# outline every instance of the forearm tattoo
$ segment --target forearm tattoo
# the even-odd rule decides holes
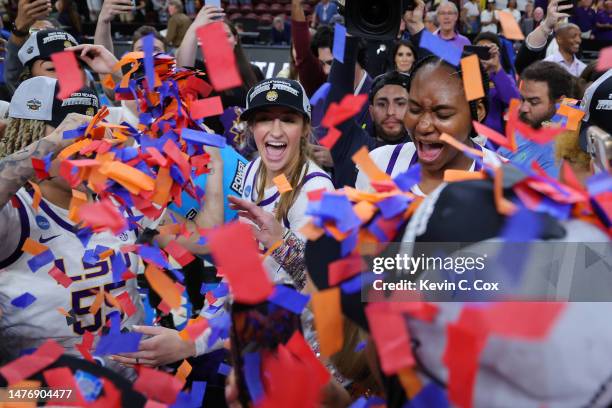
[[[32,163],[32,158],[42,158],[49,153],[57,151],[58,147],[56,144],[46,139],[40,139],[23,149],[1,159],[0,160],[0,208],[2,208],[21,187],[30,179],[35,175]]]
[[[295,285],[298,290],[302,290],[305,286],[306,280],[305,251],[305,242],[299,239],[292,231],[288,230],[283,238],[283,242],[281,246],[272,252],[271,256],[284,268],[293,280]]]

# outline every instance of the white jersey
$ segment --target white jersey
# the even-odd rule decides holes
[[[414,143],[408,142],[403,144],[393,145],[386,145],[372,150],[369,154],[374,163],[383,171],[393,178],[405,172],[418,162],[418,157]],[[502,159],[494,152],[479,145],[475,144],[474,148],[481,150],[484,155],[483,161],[488,164],[496,165],[500,163]],[[356,189],[364,191],[374,191],[370,184],[370,180],[364,172],[359,170],[356,181]],[[414,185],[410,191],[416,195],[421,196],[426,196],[417,185]],[[480,171],[480,164],[473,161],[469,171]]]
[[[24,348],[37,347],[47,339],[53,339],[65,347],[68,353],[80,355],[74,346],[86,331],[96,332],[105,325],[108,313],[118,310],[105,301],[94,316],[88,312],[96,297],[96,291],[104,290],[116,297],[127,291],[137,310],[131,317],[122,316],[122,327],[143,323],[143,311],[135,279],[113,282],[110,257],[94,264],[89,264],[83,260],[86,250],[75,233],[76,229],[68,217],[68,211],[42,199],[37,213],[32,207],[32,194],[22,187],[13,199],[19,203],[19,209],[8,203],[0,211],[0,237],[5,237],[0,244],[0,304],[3,313],[0,319],[0,327],[23,340]],[[20,250],[28,237],[47,246],[56,260],[33,273],[27,262],[34,257]],[[127,231],[117,237],[108,232],[92,234],[87,249],[95,249],[98,245],[114,249],[117,254],[121,246],[135,242],[136,236],[133,231]],[[55,265],[74,281],[66,288],[55,281],[48,273]],[[12,305],[11,301],[27,292],[37,298],[29,307],[22,308]],[[137,272],[139,257],[130,253],[123,255],[127,266],[133,273]],[[72,325],[68,325],[66,317],[58,311],[60,307],[67,311],[73,311],[76,318]]]
[[[315,163],[309,160],[303,170],[305,180],[296,200],[290,209],[287,216],[283,221],[284,226],[292,231],[299,237],[305,240],[303,236],[299,231],[307,222],[309,218],[305,213],[307,208],[308,202],[307,192],[323,189],[330,191],[334,191],[334,187],[332,182],[330,176]],[[257,178],[260,170],[261,158],[258,158],[247,165],[244,180],[243,178],[242,198],[256,203],[258,197],[257,184]],[[274,213],[280,201],[280,195],[277,188],[274,186],[265,190],[262,201],[257,205],[268,212]],[[264,264],[270,276],[275,282],[286,281],[287,275],[280,265],[270,256],[265,259]],[[249,222],[243,219],[242,221]]]

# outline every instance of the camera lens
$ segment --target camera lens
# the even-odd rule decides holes
[[[372,1],[361,3],[360,13],[363,23],[371,28],[383,26],[387,22],[390,17],[390,13],[392,9],[391,4],[389,4],[389,1],[381,0],[377,1],[376,0]]]

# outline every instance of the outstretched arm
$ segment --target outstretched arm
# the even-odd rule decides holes
[[[188,29],[176,53],[177,65],[181,67],[192,67],[195,65],[197,49],[197,41],[196,30],[200,27],[223,19],[225,15],[222,8],[218,8],[214,6],[205,5],[198,13],[195,19]]]

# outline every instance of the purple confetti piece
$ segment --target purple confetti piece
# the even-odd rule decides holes
[[[226,146],[226,139],[222,136],[201,131],[199,131],[187,128],[184,128],[181,133],[181,136],[185,141],[201,145],[207,145],[222,148]]]
[[[256,404],[264,397],[264,388],[261,379],[261,355],[257,352],[253,352],[244,354],[244,376],[248,391],[252,401]]]
[[[96,254],[94,250],[90,249],[86,250],[83,256],[83,262],[87,263],[90,266],[92,266],[99,262],[99,255]]]
[[[153,247],[145,245],[141,245],[138,250],[138,254],[145,260],[154,264],[159,267],[165,268],[166,269],[170,269],[170,266],[164,256],[162,251],[158,248]]]
[[[93,230],[89,227],[79,229],[76,233],[77,238],[78,237],[82,244],[84,248],[86,248],[93,234]]]
[[[26,292],[21,295],[15,298],[11,301],[11,304],[16,307],[18,307],[24,309],[31,305],[32,303],[36,301],[36,297],[28,292]]]
[[[450,64],[454,66],[459,66],[460,64],[462,50],[458,47],[452,45],[432,34],[426,30],[421,31],[421,37],[419,46],[430,51],[432,53]]]
[[[365,341],[360,341],[356,346],[354,350],[355,352],[359,352],[365,349],[367,342]]]
[[[595,196],[605,192],[612,192],[612,177],[609,173],[605,172],[599,172],[592,176],[587,179],[586,182],[588,191],[591,196]]]
[[[53,253],[49,250],[45,250],[39,254],[34,256],[29,260],[27,261],[28,265],[32,272],[36,272],[42,267],[54,261],[54,257]]]
[[[153,91],[155,86],[155,79],[154,56],[154,37],[151,33],[142,39],[142,43],[144,54],[144,63],[145,73],[147,80],[148,85],[150,90]]]
[[[538,214],[525,208],[522,208],[513,215],[507,219],[501,233],[502,238],[507,242],[528,242],[533,240],[539,238],[541,231],[541,220]]]
[[[139,348],[139,344],[143,335],[142,333],[136,333],[132,332],[126,333],[118,333],[114,332],[100,337],[94,355],[101,356],[112,354],[126,353],[131,352],[137,352]]]
[[[407,196],[398,194],[397,195],[391,196],[377,203],[377,207],[380,209],[382,214],[385,219],[389,219],[394,217],[402,213],[407,209],[409,204],[411,200]]]
[[[123,274],[127,271],[127,266],[124,257],[122,253],[116,253],[111,256],[111,265],[113,278],[113,282],[119,282],[123,280],[122,278]]]
[[[421,181],[421,167],[418,163],[410,167],[407,171],[400,174],[393,179],[398,188],[404,192],[409,192],[413,186]]]
[[[431,382],[423,388],[421,390],[409,403],[408,408],[449,408],[450,406],[445,391],[433,382]]]
[[[276,285],[274,291],[268,299],[268,301],[284,308],[296,314],[300,314],[310,299],[310,296],[302,294],[291,288],[281,285]]]
[[[229,375],[229,374],[231,371],[231,366],[222,362],[219,365],[218,370],[217,372],[222,375],[225,376]]]
[[[358,240],[358,233],[356,232],[347,236],[341,243],[341,256],[344,257],[351,253],[355,248],[357,244]]]
[[[333,49],[332,53],[334,58],[343,64],[344,62],[345,46],[347,33],[346,29],[342,24],[336,23],[335,25],[334,32]]]

